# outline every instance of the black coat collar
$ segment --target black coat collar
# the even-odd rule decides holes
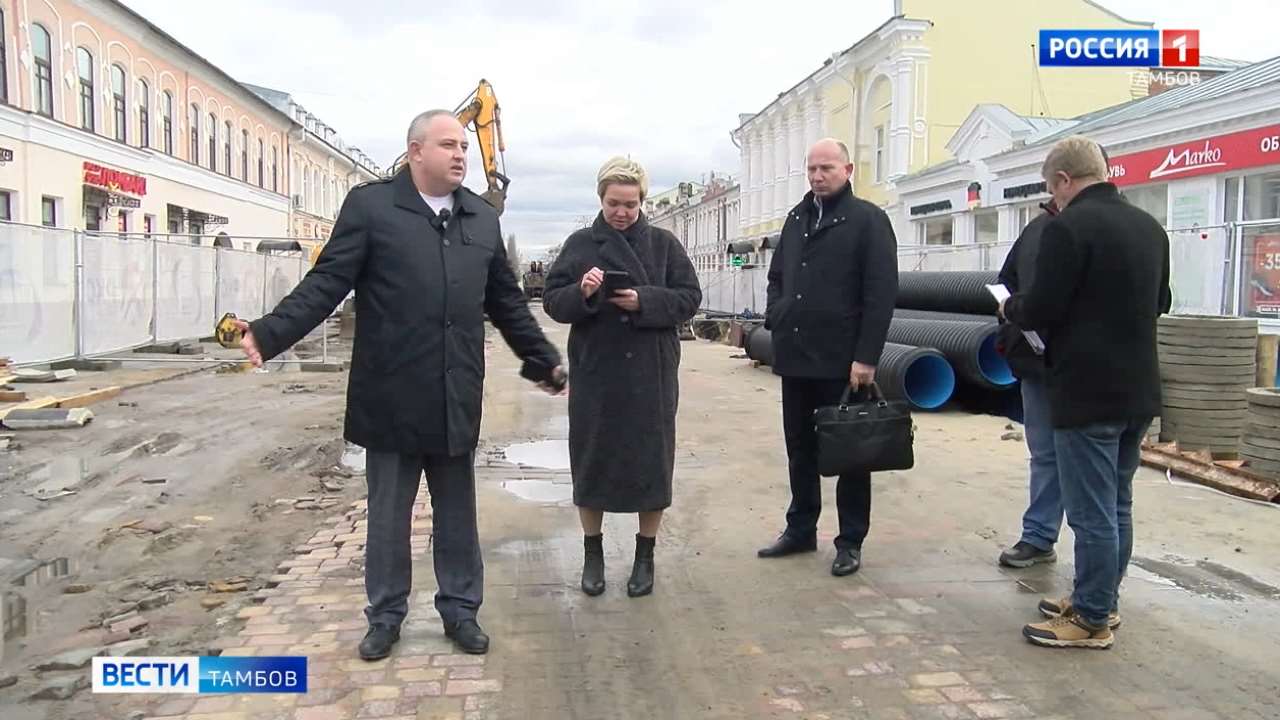
[[[392,181],[394,192],[394,205],[431,219],[435,219],[435,213],[425,202],[414,184],[409,169],[405,167],[395,175]],[[484,203],[483,199],[476,196],[464,187],[460,187],[453,192],[454,202],[453,214],[478,214],[478,209],[477,203]]]
[[[1084,202],[1095,200],[1107,201],[1120,200],[1120,195],[1117,186],[1109,182],[1100,182],[1082,189],[1068,204],[1068,207]]]
[[[651,283],[649,269],[644,260],[652,257],[652,251],[650,247],[652,230],[642,212],[636,222],[624,233],[615,229],[604,220],[603,213],[599,213],[592,225],[592,238],[601,246],[599,251],[601,259],[609,265],[605,270],[626,270],[631,276],[633,285],[647,285]],[[628,235],[634,240],[634,246]]]

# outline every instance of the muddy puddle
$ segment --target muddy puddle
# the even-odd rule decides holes
[[[0,651],[0,663],[17,654],[24,639],[42,629],[40,608],[47,605],[47,596],[55,592],[54,586],[57,581],[78,571],[78,563],[66,556],[45,561],[27,560],[13,562],[3,569],[4,582],[0,589],[0,615],[3,619],[3,645]]]
[[[1206,560],[1194,560],[1168,555],[1159,560],[1135,555],[1131,561],[1131,575],[1159,584],[1178,588],[1202,597],[1239,602],[1251,598],[1260,598],[1270,600],[1280,600],[1280,589],[1239,571],[1221,564]]]
[[[509,480],[502,483],[502,488],[524,501],[545,504],[566,504],[572,502],[572,484],[560,483],[544,480]]]
[[[554,470],[568,470],[570,466],[568,443],[564,438],[557,440],[545,440],[511,445],[503,449],[503,454],[506,460],[511,463],[524,466]]]

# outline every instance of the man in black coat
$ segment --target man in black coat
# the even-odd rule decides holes
[[[1000,348],[1014,374],[1020,381],[1026,444],[1030,453],[1029,474],[1030,501],[1022,517],[1022,531],[1019,541],[1001,553],[999,563],[1007,567],[1022,568],[1057,560],[1054,548],[1059,536],[1063,516],[1044,359],[1025,337],[1022,328],[1011,322],[1004,322],[999,330]],[[1012,293],[1027,292],[1031,289],[1043,230],[1057,214],[1057,208],[1051,200],[1041,205],[1045,211],[1027,224],[1011,248],[997,280]]]
[[[853,168],[846,145],[835,139],[823,139],[808,150],[807,173],[811,191],[787,216],[768,273],[766,325],[772,332],[775,373],[782,376],[783,414],[792,499],[786,515],[786,528],[775,543],[758,551],[760,558],[778,557],[816,550],[817,524],[821,509],[821,487],[817,467],[817,439],[813,416],[815,408],[836,404],[845,390],[871,385],[885,344],[897,293],[896,241],[889,218],[881,208],[854,196],[849,183]],[[839,531],[831,573],[840,576],[852,574],[860,568],[862,544],[869,530],[871,494],[870,472],[841,474],[836,490]]]
[[[369,517],[365,574],[369,630],[358,651],[368,661],[389,655],[406,613],[411,580],[410,532],[413,503],[425,470],[433,511],[433,555],[438,587],[436,605],[448,635],[466,652],[487,653],[489,640],[475,620],[482,601],[483,567],[477,531],[473,458],[479,435],[484,369],[484,321],[486,314],[520,358],[560,378],[560,358],[529,311],[507,259],[495,209],[461,185],[466,172],[466,136],[459,122],[448,111],[430,111],[415,118],[409,129],[406,167],[393,177],[353,187],[343,205],[330,238],[312,270],[271,313],[247,325],[242,347],[256,365],[286,350],[322,321],[354,287],[358,319],[347,396],[345,438],[366,448]]]
[[[1017,325],[1046,333],[1049,394],[1062,497],[1067,519],[1075,534],[1075,590],[1069,598],[1043,600],[1038,608],[1053,620],[1024,627],[1024,637],[1041,646],[1107,648],[1115,642],[1111,629],[1119,624],[1118,590],[1132,551],[1132,479],[1139,465],[1141,441],[1151,421],[1162,410],[1157,344],[1157,318],[1171,307],[1169,246],[1167,235],[1158,221],[1123,199],[1114,185],[1106,181],[1108,166],[1096,144],[1078,135],[1059,142],[1049,154],[1042,171],[1061,213],[1045,227],[1031,290],[1013,295],[1001,307],[1002,315]]]

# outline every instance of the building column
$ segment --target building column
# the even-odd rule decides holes
[[[749,186],[752,169],[752,148],[750,135],[744,132],[740,136],[740,168],[739,177],[741,186],[745,191]]]
[[[775,153],[773,169],[773,176],[774,180],[772,210],[770,217],[775,218],[781,216],[788,207],[787,201],[788,187],[788,141],[789,119],[784,115],[774,127],[773,142]]]
[[[760,136],[762,148],[762,161],[760,179],[758,206],[758,216],[761,223],[773,217],[774,198],[773,194],[776,150],[775,133],[775,128],[772,124],[763,128]]]
[[[888,144],[888,171],[885,178],[891,181],[910,172],[910,160],[912,137],[912,120],[914,113],[915,82],[914,57],[902,57],[896,60],[893,80],[892,103]]]
[[[807,147],[806,143],[807,131],[807,108],[811,101],[807,101],[798,107],[792,116],[789,131],[790,161],[787,206],[797,203],[804,194],[806,161],[805,155]]]

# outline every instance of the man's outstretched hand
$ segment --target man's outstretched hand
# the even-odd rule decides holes
[[[255,367],[261,368],[263,364],[263,359],[261,353],[248,322],[238,319],[234,321],[237,327],[242,333],[242,337],[240,341],[240,346],[250,363]]]

